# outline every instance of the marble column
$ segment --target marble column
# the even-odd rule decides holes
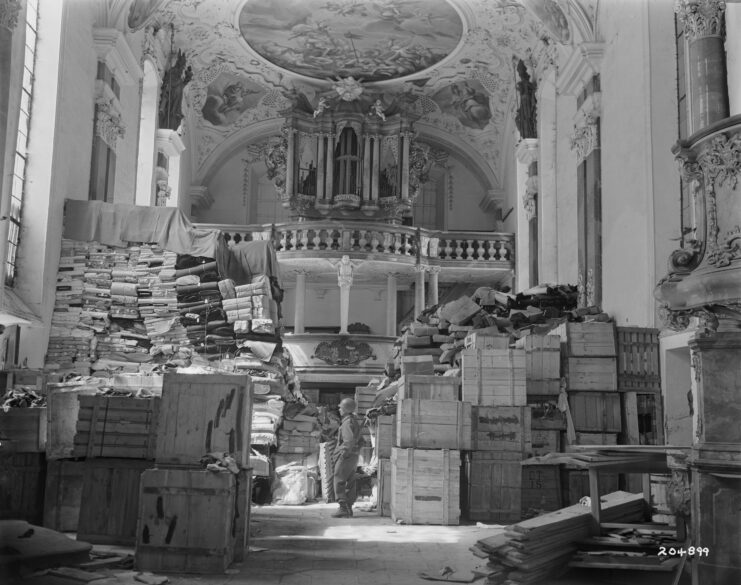
[[[414,314],[416,318],[425,308],[425,274],[427,267],[423,265],[416,265],[415,268],[416,275],[415,276],[415,301]]]
[[[334,135],[328,133],[327,138],[326,154],[325,189],[325,199],[331,200],[333,196],[334,163]]]
[[[683,26],[688,45],[690,112],[690,133],[693,134],[712,124],[729,116],[729,107],[724,42],[725,0],[679,0],[675,8],[679,20]]]
[[[296,274],[295,303],[294,312],[294,334],[303,334],[305,331],[305,309],[306,287],[306,272],[299,270]]]
[[[402,199],[405,201],[409,199],[409,178],[410,162],[409,158],[410,154],[410,143],[411,135],[408,131],[401,135],[402,143],[402,150],[401,154],[402,160],[402,175],[401,179],[402,183],[401,193]]]
[[[397,334],[397,273],[387,273],[387,290],[386,335],[394,338]]]
[[[521,139],[516,148],[517,168],[517,210],[516,261],[516,290],[525,290],[538,283],[531,280],[531,265],[533,261],[533,256],[537,254],[537,249],[531,249],[530,242],[531,219],[537,214],[537,164],[539,149],[539,139],[531,138],[529,139]]]
[[[372,179],[372,184],[371,197],[374,203],[378,203],[379,194],[380,172],[380,136],[374,136],[373,141]]]
[[[370,187],[371,183],[370,179],[371,173],[371,141],[370,137],[367,133],[364,138],[363,147],[363,173],[362,198],[364,203],[368,202],[371,197],[371,192]]]
[[[436,306],[439,302],[439,290],[438,286],[439,280],[439,274],[441,270],[441,266],[429,266],[428,269],[430,275],[429,280],[428,289],[429,287],[429,306]]]
[[[344,255],[337,267],[338,277],[338,284],[340,288],[340,335],[348,335],[349,303],[349,295],[353,280],[353,265],[348,255]]]
[[[295,152],[296,148],[295,143],[296,138],[295,135],[296,131],[292,128],[286,128],[287,138],[286,171],[285,197],[289,199],[294,196],[295,188],[294,189],[295,173]]]
[[[317,198],[319,200],[331,199],[331,194],[325,193],[325,136],[320,134],[317,137]]]

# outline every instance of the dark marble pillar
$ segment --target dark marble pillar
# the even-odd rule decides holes
[[[683,25],[688,44],[689,84],[691,124],[691,132],[695,133],[711,124],[729,116],[729,104],[726,71],[726,63],[723,40],[724,24],[725,0],[679,0],[676,8],[679,20]]]
[[[692,560],[693,585],[741,583],[741,331],[735,331],[701,335],[690,342],[697,385],[695,401],[697,412],[696,433],[691,460],[692,478],[692,504],[691,545],[709,550],[707,554],[695,555]]]

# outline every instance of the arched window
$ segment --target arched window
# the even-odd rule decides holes
[[[360,190],[358,183],[360,172],[359,142],[355,131],[351,128],[344,128],[341,133],[335,149],[333,187],[333,194],[353,194],[358,195]]]

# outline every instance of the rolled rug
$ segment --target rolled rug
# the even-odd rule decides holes
[[[176,289],[178,294],[186,294],[203,291],[211,291],[218,292],[219,288],[218,283],[214,282],[208,282],[202,283],[199,281],[195,283],[185,284],[176,284]]]
[[[217,263],[213,261],[194,266],[177,270],[175,272],[175,279],[182,277],[180,276],[193,275],[199,275],[204,274],[211,271],[215,272],[217,269]]]
[[[186,275],[180,276],[175,279],[175,283],[178,288],[186,286],[195,285],[200,284],[200,280],[199,275],[195,274],[188,274]]]
[[[223,308],[228,311],[243,309],[248,309],[253,306],[252,301],[252,297],[241,297],[243,298],[223,299],[222,304]]]
[[[110,286],[110,291],[111,295],[125,296],[129,296],[136,297],[138,294],[138,284],[125,282],[113,281]]]

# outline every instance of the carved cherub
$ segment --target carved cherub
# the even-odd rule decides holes
[[[386,115],[385,115],[383,102],[378,98],[371,107],[370,110],[370,115],[376,115],[384,121],[386,121]]]
[[[313,113],[313,117],[315,118],[324,112],[329,106],[327,98],[324,97],[320,97],[316,108]]]

